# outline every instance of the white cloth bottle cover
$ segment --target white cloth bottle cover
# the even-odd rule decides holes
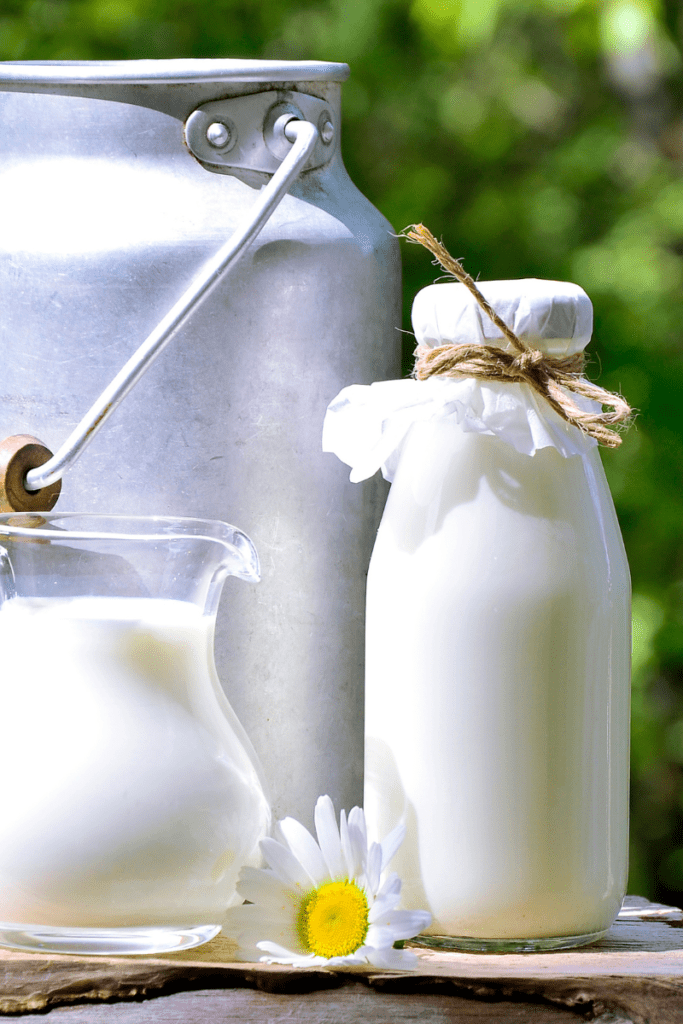
[[[584,454],[598,442],[567,422],[528,385],[463,378],[432,377],[426,380],[408,379],[345,387],[329,405],[323,427],[323,450],[332,452],[351,467],[350,479],[355,483],[371,476],[380,468],[385,479],[392,481],[404,442],[412,423],[438,416],[454,418],[463,431],[497,436],[523,454],[532,456],[540,449],[554,447],[564,458]],[[592,333],[592,303],[581,287],[571,283],[530,279],[478,282],[479,289],[500,316],[524,343],[559,358],[584,350]],[[412,310],[412,322],[417,344],[430,347],[460,343],[501,344],[505,338],[462,283],[447,283],[428,286],[416,295]],[[599,404],[574,394],[574,400],[585,411],[599,411]]]

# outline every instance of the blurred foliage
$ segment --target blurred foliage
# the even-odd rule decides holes
[[[353,75],[344,88],[343,149],[351,177],[397,228],[422,220],[476,278],[535,277],[576,280],[593,298],[596,320],[591,375],[608,388],[621,390],[639,412],[620,449],[603,457],[622,526],[634,583],[634,635],[632,841],[631,891],[680,905],[683,900],[683,441],[680,427],[683,410],[683,10],[677,0],[3,0],[0,10],[0,58],[7,60],[257,56],[274,59],[317,59],[349,62]],[[406,329],[412,295],[438,275],[422,248],[404,246]]]

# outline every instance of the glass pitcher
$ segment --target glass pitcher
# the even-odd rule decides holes
[[[259,568],[255,547],[244,533],[222,522],[193,519],[56,514],[0,515],[0,747],[6,767],[0,783],[0,943],[26,949],[95,954],[153,953],[195,946],[217,935],[226,906],[234,899],[239,868],[258,857],[258,844],[271,822],[256,754],[220,687],[213,661],[214,622],[223,582],[228,575],[258,582]]]

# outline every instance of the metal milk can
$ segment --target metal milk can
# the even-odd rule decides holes
[[[320,428],[329,396],[351,380],[361,383],[398,376],[400,263],[392,228],[350,182],[340,153],[340,85],[349,72],[345,64],[243,60],[171,60],[167,61],[16,63],[0,64],[2,139],[0,143],[0,348],[3,368],[0,392],[0,438],[31,434],[53,451],[27,459],[19,482],[43,512],[55,499],[66,467],[58,511],[186,516],[237,521],[251,534],[262,558],[262,583],[256,588],[226,587],[217,622],[216,662],[235,709],[263,763],[275,814],[309,819],[318,794],[329,793],[340,807],[361,803],[363,763],[362,716],[364,573],[385,493],[381,481],[350,489],[342,466],[320,452]]]

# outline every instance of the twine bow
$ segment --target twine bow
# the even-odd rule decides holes
[[[454,377],[467,376],[481,379],[528,384],[551,405],[562,418],[606,447],[617,448],[623,439],[610,427],[626,423],[631,415],[631,408],[623,398],[583,378],[584,356],[582,352],[557,359],[524,344],[493,309],[464,269],[421,223],[404,230],[402,236],[427,248],[446,271],[466,286],[478,303],[511,344],[513,352],[493,345],[463,344],[436,347],[418,346],[415,352],[416,361],[412,376],[421,380],[434,375]],[[608,412],[591,413],[581,410],[572,397],[572,393],[591,399],[613,410]]]

